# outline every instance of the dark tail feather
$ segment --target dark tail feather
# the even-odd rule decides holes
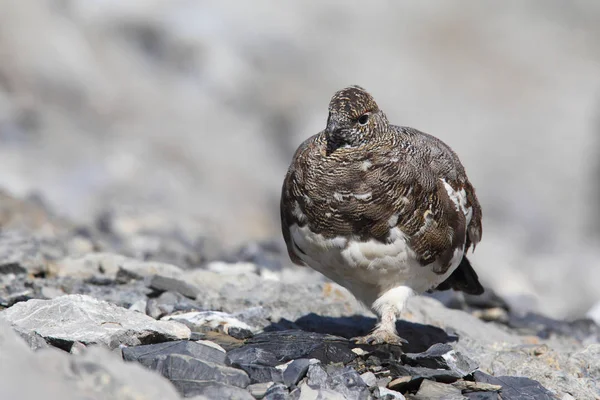
[[[480,283],[476,272],[475,272],[466,256],[463,257],[459,265],[447,279],[435,288],[435,290],[447,290],[452,289],[462,291],[468,294],[479,295],[484,292],[484,288]]]

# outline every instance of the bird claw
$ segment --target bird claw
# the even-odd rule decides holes
[[[396,333],[384,330],[376,330],[371,333],[365,336],[352,338],[352,340],[359,344],[373,345],[388,344],[392,345],[401,346],[409,342],[405,339],[400,337]]]

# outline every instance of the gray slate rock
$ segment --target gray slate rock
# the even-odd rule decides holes
[[[308,368],[310,364],[310,360],[306,358],[301,359],[297,359],[291,362],[286,368],[283,373],[283,382],[289,387],[295,386],[306,375]]]
[[[282,370],[274,367],[261,365],[247,364],[243,364],[239,365],[236,365],[236,367],[241,369],[247,373],[250,378],[251,383],[255,383],[274,382],[280,383],[284,382],[283,374]]]
[[[417,400],[431,400],[435,399],[452,400],[461,400],[465,399],[460,390],[450,385],[445,384],[428,380],[424,380],[421,384],[419,389],[412,399]]]
[[[257,383],[249,385],[246,389],[254,398],[258,399],[262,399],[265,395],[266,394],[268,389],[275,384],[272,382],[266,382],[262,383]]]
[[[356,358],[356,354],[351,351],[353,344],[342,338],[330,335],[320,334],[301,331],[282,331],[278,332],[267,332],[259,334],[248,340],[246,345],[230,351],[227,356],[231,365],[256,364],[270,366],[275,366],[299,358],[315,358],[325,364],[338,362],[347,363]]]
[[[164,378],[138,365],[124,362],[114,354],[104,349],[96,347],[88,348],[83,355],[75,357],[57,349],[47,348],[32,352],[27,345],[4,321],[0,322],[0,399],[22,399],[103,400],[107,399],[116,400],[179,400],[180,398],[173,386]]]
[[[308,379],[307,384],[314,389],[328,389],[340,394],[346,399],[361,400],[369,398],[369,392],[367,384],[363,381],[359,374],[353,369],[349,367],[342,367],[334,365],[330,365],[325,368],[319,364],[314,364],[309,366],[307,375]]]
[[[86,344],[101,344],[113,349],[122,344],[129,345],[136,345],[182,339],[188,339],[191,331],[185,326],[176,322],[156,321],[149,317],[85,295],[68,295],[49,300],[32,300],[16,304],[0,313],[0,318],[9,322],[17,329],[22,332],[29,333],[35,332],[49,341],[69,348],[76,341]]]
[[[376,386],[377,382],[377,378],[373,372],[369,371],[366,372],[361,374],[361,377],[362,379],[369,387]]]
[[[222,332],[229,335],[229,329],[238,328],[246,330],[251,330],[251,327],[245,323],[241,321],[234,315],[218,311],[191,311],[191,312],[169,315],[163,318],[163,320],[174,320],[186,325],[193,331],[198,332],[207,332],[211,331]]]
[[[136,361],[148,368],[157,371],[170,380],[185,396],[189,396],[191,392],[195,392],[195,386],[204,387],[204,381],[214,381],[233,386],[244,388],[251,382],[245,371],[225,366],[225,353],[214,347],[194,342],[184,341],[179,342],[131,347],[123,349],[123,358],[128,361]]]
[[[503,400],[554,400],[558,398],[536,381],[525,377],[493,376],[477,371],[473,375],[476,382],[481,382],[503,386],[500,395]]]
[[[452,345],[440,343],[432,346],[424,352],[420,353],[407,353],[402,356],[403,362],[412,366],[417,366],[436,369],[444,369],[453,371],[460,375],[465,376],[476,370],[478,366],[477,363],[453,349]]]
[[[290,400],[290,395],[286,385],[280,383],[276,383],[270,387],[266,392],[264,396],[264,400]]]
[[[179,293],[191,299],[195,299],[200,291],[199,289],[192,285],[179,279],[172,278],[159,275],[155,275],[149,278],[148,287],[160,292],[164,292],[169,291]]]
[[[47,270],[48,265],[47,260],[58,258],[64,255],[64,248],[60,243],[33,237],[32,235],[16,230],[2,230],[0,233],[0,271],[5,270],[4,274],[13,271],[20,273],[26,271],[33,274],[45,273]]]
[[[155,298],[151,298],[147,301],[145,310],[146,314],[153,318],[158,319],[175,312],[182,311],[188,312],[192,311],[196,311],[200,309],[197,303],[178,293],[172,292],[165,292]],[[178,321],[187,325],[184,321]]]
[[[498,393],[494,392],[472,392],[468,393],[465,393],[464,396],[469,400],[501,400],[500,396]]]
[[[332,400],[347,400],[342,394],[330,389],[314,389],[310,387],[307,383],[300,384],[300,400],[319,400],[323,399]]]
[[[253,334],[251,330],[238,327],[233,327],[228,330],[228,334],[236,339],[243,340],[251,338]]]
[[[245,388],[250,384],[250,380],[247,374],[241,370],[198,359],[190,356],[177,354],[170,354],[156,359],[151,369],[155,370],[171,381],[180,391],[185,397],[189,397],[190,391],[194,392],[194,387],[198,385],[203,386],[203,381],[213,381],[236,387]]]
[[[394,386],[390,386],[392,389],[403,392],[407,390],[416,390],[420,385],[424,379],[429,379],[445,383],[451,383],[463,377],[462,374],[451,370],[427,368],[423,367],[415,367],[407,365],[403,365],[394,361],[390,361],[388,366],[391,371],[393,376],[400,377],[409,377],[409,378],[400,380],[396,379],[391,383],[397,382]]]
[[[177,354],[189,356],[216,364],[225,365],[225,353],[214,347],[204,344],[191,341],[176,341],[146,345],[122,348],[123,359],[127,361],[135,361],[149,368],[161,357],[173,354]]]
[[[124,279],[129,275],[129,279],[141,279],[158,275],[168,278],[179,279],[183,279],[183,270],[179,267],[175,265],[167,263],[151,261],[142,261],[132,258],[127,258],[120,266],[119,270],[117,272],[117,278]]]
[[[179,391],[184,397],[201,396],[207,399],[216,400],[256,400],[247,390],[237,387],[214,381],[178,381],[173,383]]]

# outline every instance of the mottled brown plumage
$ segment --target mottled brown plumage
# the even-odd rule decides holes
[[[351,290],[361,300],[368,303],[380,298],[388,288],[377,280],[374,284],[361,282],[354,276],[356,268],[387,276],[395,265],[387,257],[392,244],[398,247],[398,236],[403,236],[399,252],[407,252],[407,265],[416,260],[423,269],[428,268],[447,282],[431,280],[432,285],[442,284],[443,288],[453,287],[477,294],[483,290],[468,262],[459,263],[470,246],[475,246],[482,239],[481,209],[475,193],[456,154],[443,141],[411,128],[391,125],[370,94],[356,85],[337,92],[331,99],[326,129],[299,145],[285,179],[281,197],[282,230],[291,259],[297,264],[308,264]],[[402,272],[412,277],[399,279],[399,286],[406,285],[417,292],[434,288],[423,288],[422,282],[410,284],[415,279],[402,267]],[[365,253],[368,249],[357,250],[356,255],[348,249],[354,242],[363,245],[370,242],[376,249],[372,260]],[[335,263],[335,272],[325,264]],[[334,247],[339,249],[334,255],[330,250]]]

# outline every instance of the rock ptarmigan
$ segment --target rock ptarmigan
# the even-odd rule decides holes
[[[432,290],[456,289],[472,294],[481,294],[483,289],[465,254],[471,246],[475,247],[482,237],[482,212],[474,190],[457,155],[441,140],[412,128],[392,125],[369,93],[359,86],[351,86],[335,93],[329,104],[329,114],[325,130],[309,138],[297,149],[284,181],[281,200],[282,231],[291,260],[295,263],[309,266],[346,288],[359,300],[373,309],[380,319],[376,327],[369,335],[357,339],[358,343],[376,344],[385,343],[400,344],[406,341],[398,336],[395,323],[410,296]]]

